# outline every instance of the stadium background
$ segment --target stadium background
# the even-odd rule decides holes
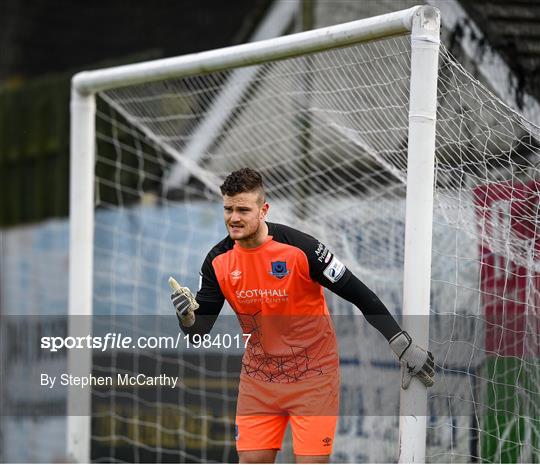
[[[0,57],[0,225],[0,315],[66,314],[67,310],[69,131],[69,79],[76,71],[201,51],[247,41],[265,16],[271,1],[237,1],[232,9],[225,3],[181,1],[136,2],[112,1],[99,7],[78,1],[5,1],[1,8],[2,53]],[[539,97],[540,38],[534,32],[540,21],[540,6],[534,1],[504,2],[493,1],[475,2],[458,2],[465,12],[465,18],[444,29],[443,38],[447,46],[474,75],[483,80],[482,70],[476,67],[475,58],[462,51],[471,40],[486,49],[493,47],[502,57],[512,78],[505,94],[508,103],[527,114],[528,108],[520,108],[523,91]],[[13,422],[3,416],[0,425],[0,460],[5,461],[52,461],[62,459],[65,446],[65,422],[61,416],[45,419],[36,414]],[[404,1],[321,1],[303,2],[303,14],[284,28],[289,32],[332,24],[401,9],[424,2]],[[14,363],[31,364],[39,360],[39,352],[20,344],[2,348],[2,373]],[[13,399],[24,404],[24,392],[14,399],[13,394],[18,385],[9,384],[3,376],[1,405],[4,412]],[[31,327],[20,333],[21,342],[36,336]],[[360,438],[368,436],[364,426],[350,426]],[[46,399],[62,411],[64,398]],[[26,408],[37,412],[43,407],[34,400]],[[192,263],[200,263],[204,249],[201,245],[200,256],[193,254]],[[219,237],[204,237],[205,244]],[[356,460],[374,459],[357,455]]]

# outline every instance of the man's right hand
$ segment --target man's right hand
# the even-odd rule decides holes
[[[186,327],[189,327],[193,325],[195,321],[195,316],[194,312],[199,308],[199,305],[195,299],[189,288],[181,286],[174,278],[170,277],[169,280],[169,284],[173,292],[171,295],[171,299],[176,311],[177,316],[181,324]]]

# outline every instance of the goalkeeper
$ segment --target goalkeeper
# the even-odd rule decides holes
[[[338,413],[339,391],[339,361],[336,338],[325,300],[323,286],[357,306],[369,321],[388,341],[402,366],[402,388],[407,389],[413,376],[429,387],[434,383],[434,362],[432,354],[416,345],[400,327],[376,295],[354,276],[326,246],[307,234],[286,226],[265,221],[269,206],[265,199],[262,178],[258,172],[246,168],[230,173],[221,186],[223,196],[224,218],[229,235],[211,249],[202,265],[199,289],[195,298],[188,288],[178,287],[171,297],[183,331],[188,334],[205,334],[210,331],[226,299],[237,315],[244,333],[252,334],[242,360],[236,420],[236,443],[241,463],[273,463],[280,447],[289,420],[291,424],[294,451],[297,463],[327,463],[331,453]]]

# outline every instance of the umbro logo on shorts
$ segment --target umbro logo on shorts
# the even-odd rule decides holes
[[[327,437],[322,440],[324,448],[325,447],[327,447],[331,445],[332,441],[333,440],[329,437]]]

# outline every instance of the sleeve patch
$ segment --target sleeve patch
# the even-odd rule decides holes
[[[319,242],[315,251],[315,255],[317,256],[317,260],[321,263],[328,263],[329,259],[332,255],[327,247],[323,244]]]
[[[325,269],[323,273],[325,277],[327,277],[330,282],[335,283],[344,275],[346,268],[342,262],[337,259],[335,255],[332,258],[332,259],[328,265]]]

